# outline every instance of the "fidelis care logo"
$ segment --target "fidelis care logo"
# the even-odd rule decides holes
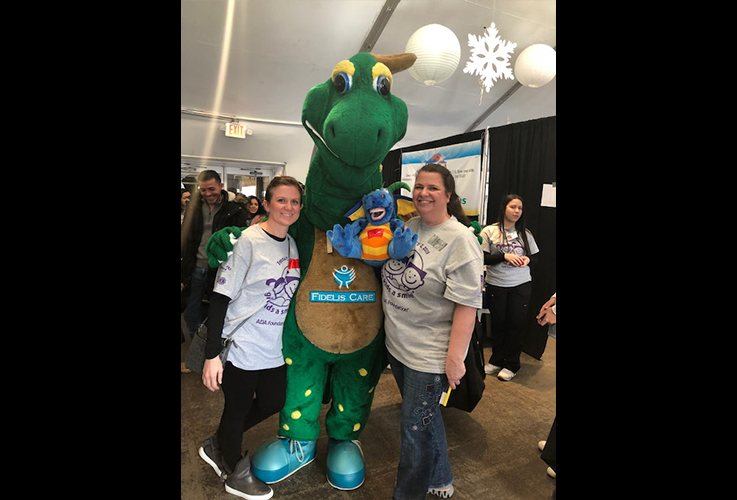
[[[423,270],[424,266],[424,262],[421,255],[417,251],[412,251],[409,256],[401,260],[391,259],[382,267],[382,277],[385,284],[398,292],[411,292],[417,289],[423,285],[427,273]]]
[[[355,280],[356,276],[355,268],[350,268],[345,265],[343,265],[339,268],[334,269],[332,275],[335,282],[339,285],[339,290],[344,286],[347,290],[350,284]]]

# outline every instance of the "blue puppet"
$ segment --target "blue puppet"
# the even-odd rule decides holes
[[[359,259],[374,267],[380,267],[389,259],[401,259],[412,253],[419,235],[404,226],[403,221],[395,216],[413,211],[411,200],[404,197],[392,195],[392,191],[399,187],[410,188],[405,184],[400,182],[393,184],[387,188],[379,188],[363,196],[361,203],[349,211],[346,217],[353,221],[344,227],[337,224],[326,232],[328,239],[342,257]],[[395,209],[395,197],[397,206]]]

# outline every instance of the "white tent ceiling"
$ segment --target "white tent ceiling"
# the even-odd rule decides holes
[[[518,43],[511,60],[512,66],[521,51],[535,42],[556,46],[555,0],[284,0],[181,0],[181,105],[183,110],[199,110],[224,116],[290,122],[282,124],[245,120],[254,133],[245,139],[227,138],[220,129],[228,118],[212,119],[183,112],[181,127],[182,162],[195,166],[238,166],[252,170],[261,162],[286,163],[286,173],[305,180],[313,143],[300,124],[302,104],[308,89],[328,79],[335,63],[358,52],[374,26],[385,25],[371,50],[383,54],[403,52],[407,41],[413,32],[424,25],[438,23],[452,29],[461,43],[461,60],[453,76],[439,85],[429,87],[417,82],[405,71],[395,75],[392,92],[408,104],[409,120],[406,137],[394,147],[404,147],[463,133],[492,107],[494,111],[473,128],[478,129],[555,115],[555,79],[544,87],[535,89],[519,86],[515,80],[497,80],[490,92],[481,96],[478,78],[461,72],[469,55],[468,34],[480,35],[494,21],[502,39]],[[500,105],[500,99],[516,85],[517,90]],[[389,4],[398,4],[389,12],[382,12]],[[233,159],[202,161],[200,157]]]

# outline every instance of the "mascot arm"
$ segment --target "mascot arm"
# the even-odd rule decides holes
[[[206,250],[209,266],[213,268],[218,268],[219,264],[227,260],[229,253],[232,252],[234,243],[241,235],[246,228],[239,228],[236,226],[228,226],[216,232],[211,236],[206,245]]]

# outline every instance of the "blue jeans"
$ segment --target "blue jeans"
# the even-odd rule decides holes
[[[447,375],[418,372],[408,367],[388,353],[389,363],[403,399],[401,410],[401,447],[397,478],[393,498],[403,500],[425,499],[429,488],[437,488],[449,485],[452,481],[445,430],[439,403],[442,392],[448,388]]]
[[[194,337],[198,328],[202,321],[202,301],[207,274],[207,269],[196,267],[193,272],[190,279],[190,289],[187,301],[187,305],[184,312],[184,318],[188,328],[188,332],[190,339]]]

